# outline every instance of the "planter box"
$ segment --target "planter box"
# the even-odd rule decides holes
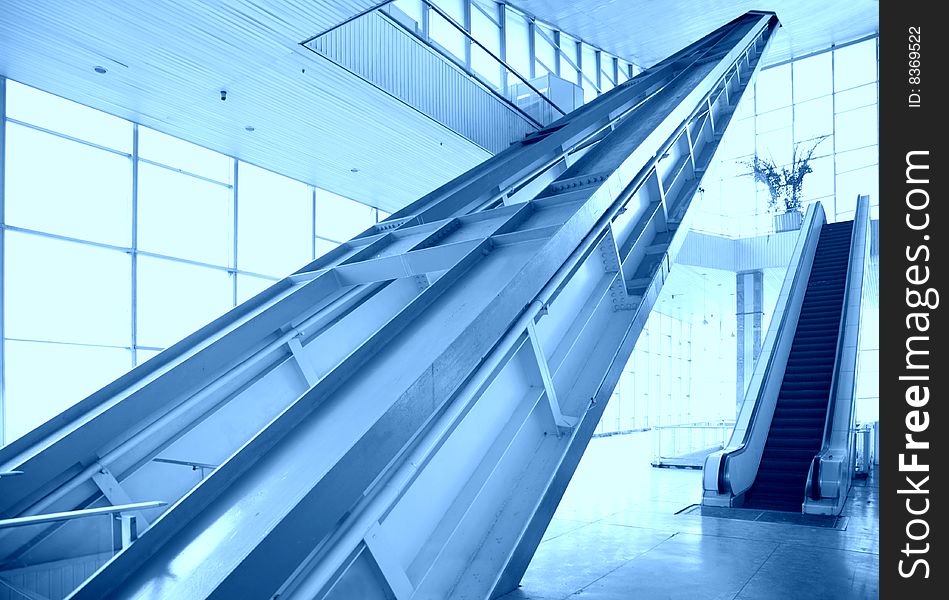
[[[774,228],[776,233],[799,230],[801,228],[803,220],[803,214],[797,210],[774,215]]]

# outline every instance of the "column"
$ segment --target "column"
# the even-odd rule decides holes
[[[759,269],[739,272],[736,275],[737,371],[736,384],[736,415],[738,414],[754,369],[756,359],[760,353],[763,309],[763,271]]]

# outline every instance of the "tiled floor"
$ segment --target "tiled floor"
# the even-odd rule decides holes
[[[696,600],[825,600],[869,599],[878,597],[879,556],[877,479],[856,481],[844,513],[848,518],[845,530],[719,518],[677,512],[701,500],[701,472],[697,470],[654,469],[648,465],[652,450],[650,432],[593,440],[519,588],[503,600],[552,600],[556,599],[639,600],[677,599]]]

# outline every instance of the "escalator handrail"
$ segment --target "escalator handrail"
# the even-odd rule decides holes
[[[732,457],[742,454],[747,448],[750,436],[755,430],[762,401],[762,397],[766,388],[765,383],[770,377],[775,361],[775,349],[778,344],[778,340],[784,335],[789,315],[786,306],[777,325],[776,334],[772,340],[765,368],[765,374],[758,389],[750,418],[742,439],[737,448],[730,450],[726,447],[724,455],[720,461],[717,477],[718,493],[722,494],[726,493],[726,480],[727,464]],[[814,221],[820,218],[823,222],[823,211],[822,206],[818,201],[809,206],[804,218],[801,230],[804,234],[802,241],[797,242],[802,244],[800,260],[804,258],[808,241]],[[810,268],[805,275],[802,269],[797,269],[791,281],[787,298],[789,302],[802,285],[806,286],[810,275]],[[819,227],[817,233],[819,242]],[[821,214],[817,215],[819,209]]]

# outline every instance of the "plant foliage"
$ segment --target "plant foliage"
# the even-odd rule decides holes
[[[795,144],[792,153],[792,160],[790,166],[778,167],[771,158],[763,158],[756,154],[751,161],[744,161],[740,163],[750,168],[755,181],[764,184],[770,192],[770,198],[768,202],[768,210],[777,214],[794,211],[802,212],[803,186],[805,175],[814,172],[810,162],[817,147],[827,136],[822,136],[816,140],[808,150],[803,151],[800,144]]]

